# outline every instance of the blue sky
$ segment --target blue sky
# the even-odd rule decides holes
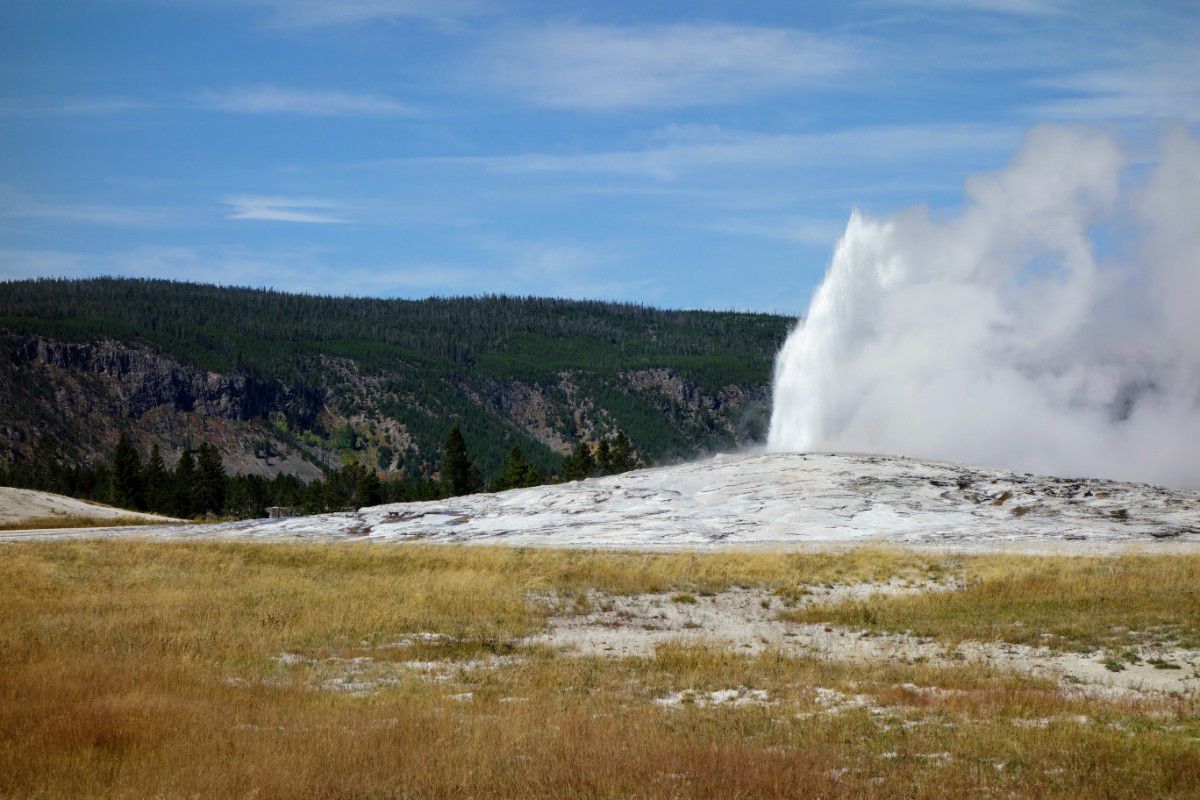
[[[124,274],[326,293],[413,297],[500,292],[632,300],[661,306],[802,311],[852,208],[883,214],[918,202],[949,210],[959,201],[965,175],[1002,166],[1030,126],[1047,121],[1101,126],[1136,144],[1169,122],[1200,123],[1200,4],[1054,0],[864,0],[840,3],[501,2],[497,0],[95,0],[0,1],[0,278]]]

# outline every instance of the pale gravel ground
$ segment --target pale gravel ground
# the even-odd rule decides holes
[[[1182,666],[1180,670],[1159,670],[1146,663],[1128,664],[1122,672],[1110,672],[1103,664],[1106,653],[1080,654],[999,642],[964,642],[952,648],[934,641],[901,634],[868,635],[862,631],[832,626],[785,622],[777,618],[786,607],[766,590],[733,589],[709,596],[697,596],[694,604],[677,602],[670,593],[621,596],[590,595],[592,610],[584,614],[564,614],[551,618],[548,631],[527,641],[562,649],[565,653],[615,657],[650,656],[657,646],[673,642],[723,647],[747,655],[769,650],[839,661],[858,662],[878,661],[899,662],[921,661],[946,666],[977,663],[1055,679],[1071,692],[1099,697],[1127,695],[1200,692],[1200,651],[1171,648],[1133,648],[1144,658],[1162,658]],[[827,588],[813,587],[813,592],[798,603],[852,599],[877,594],[893,595],[932,588],[953,589],[953,585],[908,585],[896,580],[882,584],[859,584]],[[769,598],[769,608],[761,606]]]
[[[1178,670],[1158,670],[1147,664],[1127,664],[1123,672],[1110,672],[1103,664],[1106,653],[1079,654],[998,642],[963,642],[951,647],[928,639],[896,634],[874,635],[843,627],[784,622],[778,618],[781,611],[810,602],[830,602],[930,590],[955,590],[955,583],[911,583],[894,579],[887,582],[811,587],[813,593],[788,606],[764,589],[732,589],[707,596],[696,596],[696,603],[678,602],[676,593],[622,595],[588,594],[591,609],[583,613],[565,612],[550,617],[546,631],[521,640],[516,644],[555,649],[566,656],[649,657],[662,645],[676,644],[708,646],[746,655],[767,651],[851,663],[921,663],[950,667],[977,664],[1056,680],[1065,695],[1104,701],[1163,699],[1172,694],[1190,696],[1200,695],[1200,651],[1166,647],[1133,648],[1143,659],[1162,658],[1183,667]],[[394,656],[317,659],[285,652],[274,659],[282,669],[300,666],[316,671],[315,689],[366,695],[411,678],[451,686],[482,672],[518,667],[527,661],[526,655],[483,656],[466,660],[432,658],[397,660]],[[683,689],[655,700],[662,707],[768,705],[773,702],[767,695],[740,686],[706,693]],[[871,698],[815,687],[815,703],[833,714],[857,707],[874,708]],[[378,647],[382,651],[454,641],[444,634],[421,632]],[[911,692],[939,695],[956,692],[951,689],[905,685]],[[537,597],[532,600],[565,607],[574,603],[551,597]]]

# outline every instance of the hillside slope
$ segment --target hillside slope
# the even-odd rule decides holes
[[[527,546],[632,548],[779,547],[869,542],[974,549],[1015,546],[1107,550],[1140,543],[1155,547],[1200,547],[1200,494],[1105,480],[1058,478],[872,454],[727,454],[695,462],[561,484],[451,498],[441,501],[386,505],[350,512],[275,520],[252,520],[216,525],[141,528],[137,535],[265,539],[303,539],[499,543]]]
[[[519,443],[533,460],[553,471],[573,443],[626,430],[644,460],[665,461],[743,444],[762,437],[768,411],[771,363],[791,321],[779,316],[722,312],[662,311],[635,305],[508,297],[437,299],[418,301],[320,297],[162,281],[99,279],[0,283],[0,462],[21,467],[53,462],[82,463],[108,454],[124,429],[143,450],[158,441],[170,463],[181,449],[208,440],[218,445],[228,470],[270,475],[286,471],[311,479],[327,467],[358,461],[383,471],[426,476],[436,469],[442,441],[452,424],[460,424],[486,475],[494,474],[509,446]]]
[[[0,529],[35,524],[46,524],[53,520],[68,522],[73,520],[84,519],[100,524],[111,524],[118,521],[138,520],[148,522],[180,522],[170,517],[128,510],[82,500],[48,492],[0,486]]]

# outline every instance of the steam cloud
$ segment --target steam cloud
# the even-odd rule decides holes
[[[879,220],[854,212],[802,325],[789,336],[777,359],[769,448],[775,450],[839,450],[895,453],[1063,475],[1089,475],[1151,482],[1186,488],[1200,487],[1200,141],[1182,126],[1163,135],[1154,165],[1130,163],[1114,141],[1102,133],[1074,128],[1040,127],[1031,131],[1013,160],[1002,171],[967,179],[965,208],[954,218],[936,219],[922,206]]]

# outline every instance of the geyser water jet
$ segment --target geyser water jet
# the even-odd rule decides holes
[[[1200,142],[1183,126],[1163,135],[1154,166],[1130,162],[1110,137],[1084,128],[1039,127],[1031,131],[1010,164],[998,172],[967,179],[963,211],[940,220],[920,206],[881,220],[853,214],[802,325],[790,335],[777,358],[768,448],[787,451],[826,450],[884,452],[1057,474],[1108,477],[1200,488]]]

